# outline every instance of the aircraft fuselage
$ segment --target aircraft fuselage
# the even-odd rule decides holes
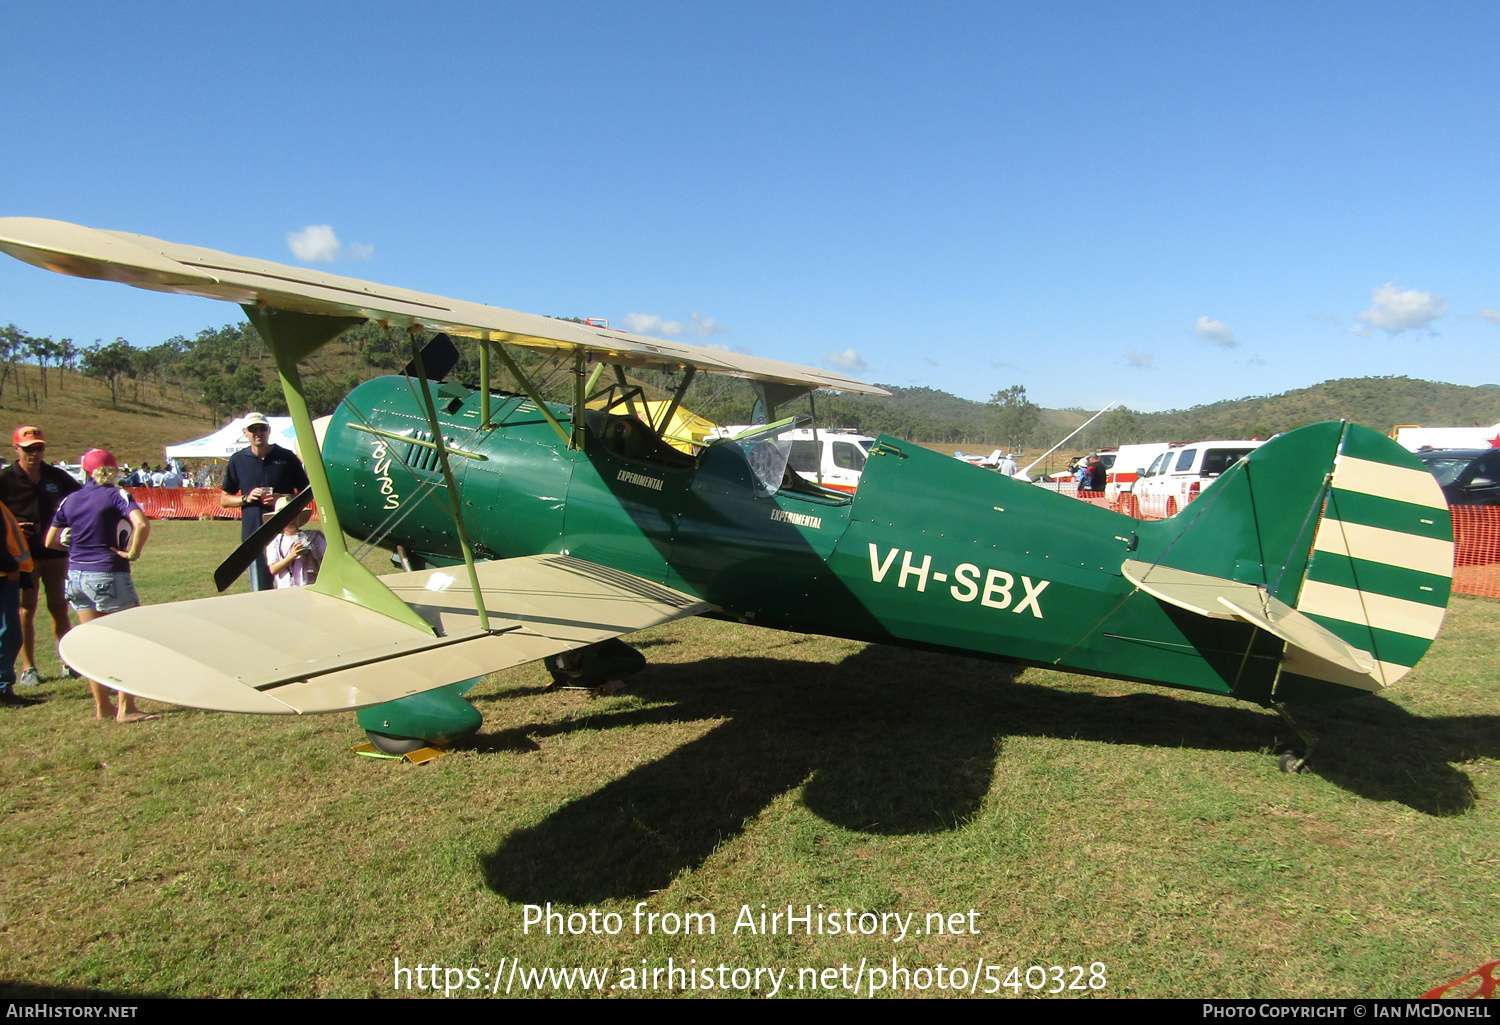
[[[782,490],[764,495],[743,452],[723,443],[704,450],[693,465],[674,466],[613,452],[590,426],[582,450],[570,450],[528,399],[494,396],[494,430],[478,432],[480,395],[448,384],[437,402],[447,445],[485,457],[452,459],[476,553],[482,559],[566,553],[696,595],[746,622],[821,634],[921,647],[1262,699],[1269,691],[1280,646],[1242,625],[1182,616],[1133,588],[1118,569],[1125,558],[1148,558],[1165,537],[1160,524],[1138,522],[887,437],[873,450],[856,496]],[[409,506],[423,486],[442,488],[435,450],[354,430],[356,407],[380,430],[430,441],[427,419],[404,378],[381,378],[357,388],[329,425],[324,452],[343,525],[358,537],[379,533],[398,519],[386,542],[437,564],[462,561],[443,495]],[[567,424],[568,408],[556,405],[554,413]]]

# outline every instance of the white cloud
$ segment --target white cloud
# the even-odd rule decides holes
[[[691,330],[694,336],[701,339],[729,332],[729,328],[716,322],[713,317],[703,317],[697,311],[690,313]]]
[[[824,362],[831,367],[841,370],[852,372],[864,371],[868,368],[868,364],[852,347],[841,353],[832,353],[825,355]]]
[[[1372,308],[1358,314],[1358,319],[1367,326],[1357,333],[1368,336],[1378,329],[1393,335],[1426,328],[1435,320],[1446,314],[1447,306],[1444,296],[1413,290],[1401,290],[1390,282],[1372,291]]]
[[[668,320],[655,314],[629,313],[621,319],[621,324],[628,332],[667,338],[675,338],[682,335],[689,335],[700,340],[727,333],[731,330],[711,317],[706,317],[695,311],[690,314],[687,322]],[[725,348],[721,345],[714,347]]]
[[[331,262],[345,258],[360,260],[368,259],[373,253],[375,246],[361,243],[353,244],[346,248],[338,239],[331,225],[313,225],[296,232],[291,232],[286,235],[288,245],[296,259],[303,262]]]
[[[1229,348],[1237,346],[1238,342],[1231,328],[1224,322],[1212,319],[1207,316],[1200,316],[1194,325],[1194,332],[1201,341],[1218,347]]]
[[[1126,348],[1123,353],[1127,365],[1133,368],[1142,369],[1152,369],[1154,365],[1153,357],[1148,353],[1138,351],[1132,348]]]
[[[1494,309],[1489,307],[1485,307],[1476,315],[1482,318],[1500,324],[1500,313]]]
[[[289,246],[296,259],[305,262],[330,262],[337,258],[341,247],[333,228],[329,225],[312,225],[298,232],[289,232],[286,237]]]
[[[628,332],[645,335],[653,335],[666,338],[672,338],[683,333],[686,329],[682,322],[668,321],[659,316],[631,312],[622,317],[622,323]]]

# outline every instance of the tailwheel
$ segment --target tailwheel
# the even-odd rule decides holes
[[[1316,737],[1302,727],[1288,712],[1281,702],[1271,702],[1270,707],[1277,712],[1284,722],[1296,732],[1304,747],[1289,750],[1280,757],[1278,764],[1281,771],[1288,774],[1301,774],[1310,771],[1310,756],[1316,744]]]
[[[381,733],[370,730],[366,730],[367,737],[372,745],[380,752],[391,755],[406,755],[431,745],[429,741],[420,738],[404,737]]]

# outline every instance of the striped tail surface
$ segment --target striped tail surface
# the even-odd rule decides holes
[[[1454,551],[1451,517],[1439,485],[1418,459],[1378,432],[1347,422],[1322,422],[1279,435],[1227,471],[1175,518],[1139,527],[1140,548],[1121,568],[1123,576],[1161,601],[1211,619],[1240,621],[1284,643],[1266,673],[1250,655],[1230,669],[1226,681],[1237,696],[1262,702],[1346,698],[1379,691],[1403,678],[1427,651],[1442,627],[1452,583]]]
[[[1294,607],[1349,644],[1370,653],[1375,666],[1368,675],[1339,672],[1325,665],[1309,665],[1296,649],[1289,648],[1276,689],[1278,697],[1321,697],[1331,685],[1373,691],[1394,684],[1415,666],[1441,630],[1451,589],[1454,553],[1451,517],[1441,489],[1422,463],[1391,440],[1362,426],[1345,424],[1307,569]]]

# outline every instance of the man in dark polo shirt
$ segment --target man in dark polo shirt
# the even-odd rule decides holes
[[[272,508],[278,496],[297,494],[309,485],[305,470],[296,454],[269,442],[270,425],[260,412],[250,412],[243,418],[242,425],[250,446],[232,455],[228,463],[222,487],[221,507],[242,509],[242,541],[248,539],[262,524],[264,512]],[[254,591],[273,589],[273,580],[262,551],[251,568],[251,586]]]
[[[12,434],[17,460],[0,472],[0,499],[13,513],[25,533],[35,564],[35,573],[22,576],[20,614],[22,645],[19,657],[21,668],[18,686],[36,686],[40,681],[35,659],[35,620],[40,588],[45,585],[48,610],[52,618],[56,639],[60,641],[71,625],[65,591],[68,553],[45,548],[44,539],[58,506],[66,496],[80,489],[81,485],[66,472],[45,462],[46,441],[42,429],[27,425],[16,428]]]

